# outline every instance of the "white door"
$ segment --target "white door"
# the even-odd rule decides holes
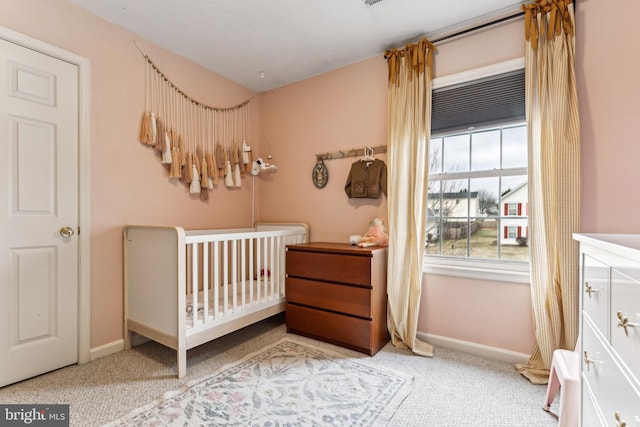
[[[78,239],[78,66],[0,39],[0,367],[0,386],[15,382],[77,362],[78,354]]]

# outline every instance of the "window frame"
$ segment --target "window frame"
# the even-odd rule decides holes
[[[515,283],[530,284],[529,262],[519,262],[499,260],[487,260],[468,258],[458,258],[442,256],[430,256],[425,253],[423,260],[423,272],[427,274],[443,275],[467,278]],[[433,89],[464,83],[474,80],[524,68],[524,57],[514,59],[446,76],[435,78],[433,82]],[[522,174],[521,170],[513,170],[513,174]],[[500,126],[506,126],[510,123],[505,123]],[[436,138],[439,135],[431,135]]]

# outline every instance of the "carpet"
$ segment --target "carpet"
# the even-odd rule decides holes
[[[237,426],[381,426],[386,424],[413,387],[413,377],[392,370],[370,365],[361,361],[285,338],[240,360],[224,366],[212,375],[186,384],[179,389],[167,393],[152,403],[137,409],[105,426],[157,426],[180,425]]]

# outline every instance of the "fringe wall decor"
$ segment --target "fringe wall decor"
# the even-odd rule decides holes
[[[164,75],[148,56],[138,48],[145,60],[145,100],[140,129],[139,140],[142,144],[152,147],[159,155],[161,164],[165,166],[170,179],[178,179],[187,186],[190,194],[199,194],[200,199],[206,202],[209,198],[209,192],[218,187],[221,179],[226,188],[240,188],[242,178],[251,166],[251,160],[249,99],[234,107],[218,108],[202,104],[183,92]]]

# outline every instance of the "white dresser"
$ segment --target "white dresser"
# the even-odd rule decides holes
[[[580,326],[581,352],[581,426],[615,426],[640,427],[640,235],[576,234],[573,238],[580,242],[581,311]]]

